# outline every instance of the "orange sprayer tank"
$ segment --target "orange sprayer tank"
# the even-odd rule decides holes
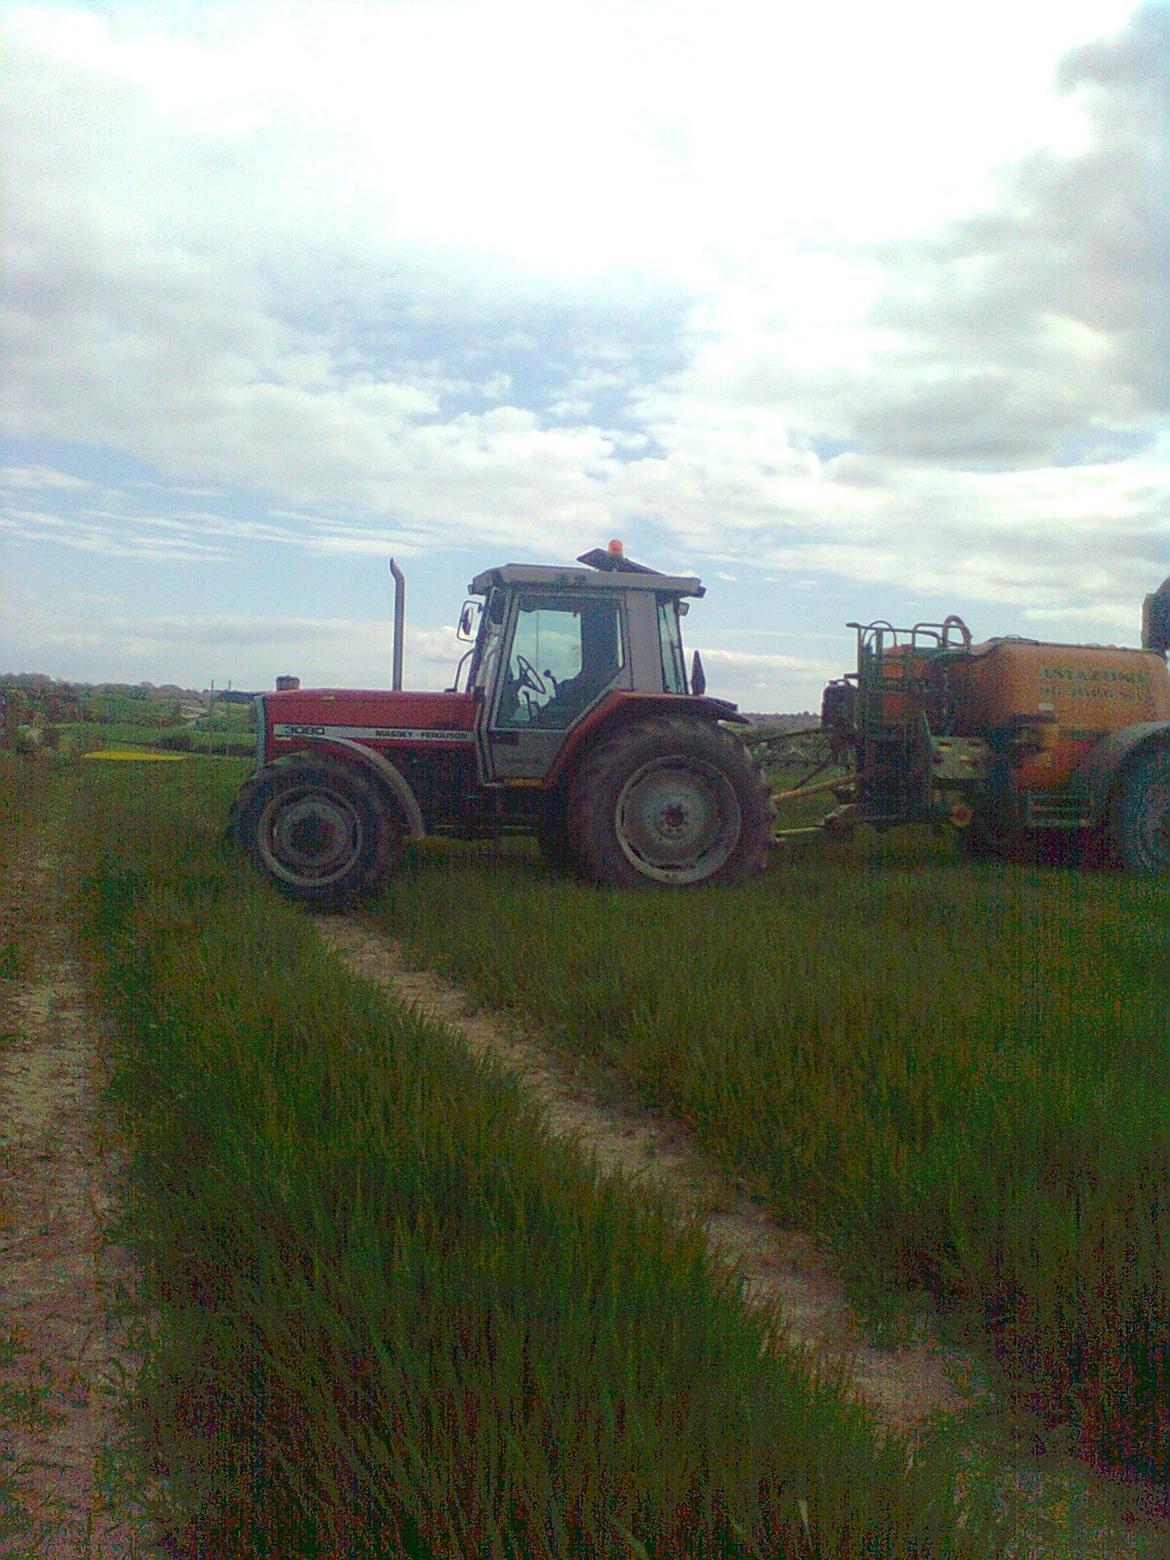
[[[1078,760],[1109,731],[1147,721],[1170,721],[1170,673],[1162,656],[1156,652],[1121,648],[1038,643],[1011,639],[994,639],[973,648],[952,671],[952,687],[959,688],[960,730],[965,735],[982,735],[1011,726],[1028,728],[1034,722],[1035,742],[1022,745],[1015,781],[1020,788],[1057,789],[1066,783]]]
[[[919,647],[909,644],[886,647],[879,656],[880,674],[884,683],[895,685],[881,695],[881,717],[885,722],[895,723],[914,718],[920,707],[916,692],[918,680],[923,676],[927,659]]]

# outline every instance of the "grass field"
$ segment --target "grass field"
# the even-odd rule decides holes
[[[143,1309],[155,1318],[136,1416],[170,1530],[198,1553],[455,1556],[1014,1556],[1010,1517],[966,1467],[957,1506],[954,1437],[909,1451],[779,1350],[766,1322],[747,1316],[698,1241],[619,1183],[601,1183],[536,1127],[515,1090],[438,1031],[389,1008],[321,951],[309,918],[281,902],[217,839],[241,765],[195,759],[179,765],[0,763],[1,855],[38,806],[49,808],[75,869],[99,990],[116,1038],[118,1099],[135,1149],[127,1229],[146,1272]],[[876,1328],[892,1329],[926,1295],[998,1361],[1000,1388],[1049,1443],[1165,1481],[1170,1317],[1163,1209],[1170,1158],[1170,1065],[1165,1028],[1168,886],[1111,876],[956,865],[948,845],[909,833],[821,850],[788,848],[756,884],[697,895],[611,894],[553,877],[528,845],[418,848],[375,910],[389,932],[501,1008],[540,1025],[568,1055],[614,1063],[792,1221],[819,1231],[839,1255]],[[14,970],[23,953],[10,932],[1,951]],[[1076,1543],[1040,1552],[1083,1560]]]
[[[957,1505],[954,1454],[942,1441],[908,1449],[785,1352],[768,1321],[744,1313],[728,1274],[713,1266],[696,1231],[679,1231],[651,1200],[593,1172],[542,1133],[514,1085],[476,1062],[444,1033],[393,1009],[323,952],[308,918],[281,902],[217,841],[234,778],[229,766],[192,760],[184,765],[86,765],[59,772],[57,799],[66,809],[99,993],[113,1026],[117,1097],[133,1147],[127,1229],[145,1273],[142,1307],[153,1320],[137,1412],[172,1535],[193,1554],[546,1557],[950,1556],[986,1560],[1001,1553],[1000,1516],[969,1479]],[[547,888],[521,860],[506,892]],[[448,879],[452,865],[422,860],[407,880]],[[485,866],[465,860],[472,896]],[[576,904],[577,891],[561,884],[550,898]]]
[[[416,956],[554,1035],[567,1052],[618,1064],[650,1099],[690,1122],[721,1161],[738,1168],[784,1219],[815,1229],[834,1247],[878,1328],[925,1292],[998,1362],[1000,1388],[1019,1410],[1093,1461],[1170,1482],[1170,1281],[1164,1201],[1170,1178],[1170,1041],[1165,1014],[1170,957],[1170,885],[1112,875],[960,865],[948,846],[909,833],[837,847],[790,848],[756,884],[712,895],[620,895],[556,881],[526,848],[423,850],[391,885],[377,914]]]
[[[41,750],[69,758],[104,747],[144,747],[248,757],[254,750],[254,713],[252,705],[219,701],[194,719],[183,719],[178,699],[143,699],[89,691],[82,694],[52,690],[8,689],[10,746],[31,754]]]

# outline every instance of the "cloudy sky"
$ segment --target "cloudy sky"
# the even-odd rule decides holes
[[[758,710],[810,708],[853,653],[846,619],[967,617],[976,633],[1136,643],[1142,595],[1170,572],[1170,8],[1121,0],[826,0],[819,8],[776,0],[264,0],[10,4],[2,17],[6,75],[0,671],[259,689],[287,670],[314,684],[386,684],[391,554],[408,572],[407,684],[443,687],[455,659],[451,629],[471,575],[497,561],[561,562],[619,535],[634,559],[703,576],[709,592],[687,621],[713,690]]]

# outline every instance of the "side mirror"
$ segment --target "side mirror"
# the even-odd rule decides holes
[[[480,603],[468,600],[464,605],[461,612],[457,629],[457,637],[460,641],[467,642],[473,640],[475,636],[473,631],[477,614],[481,610]]]
[[[700,696],[705,693],[707,684],[704,670],[699,650],[693,652],[690,677],[691,693]]]

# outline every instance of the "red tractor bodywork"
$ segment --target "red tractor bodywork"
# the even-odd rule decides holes
[[[681,884],[728,880],[763,863],[769,811],[762,784],[743,748],[720,724],[742,720],[732,704],[689,691],[679,630],[686,597],[703,594],[697,579],[659,575],[610,552],[581,559],[587,568],[506,565],[477,577],[470,588],[482,598],[478,630],[465,659],[467,686],[439,693],[289,687],[258,698],[259,765],[238,796],[234,813],[240,842],[287,892],[324,906],[345,903],[375,888],[396,856],[400,839],[442,834],[468,838],[516,832],[534,833],[549,858],[599,882]],[[467,607],[460,628],[470,642],[475,611]]]

